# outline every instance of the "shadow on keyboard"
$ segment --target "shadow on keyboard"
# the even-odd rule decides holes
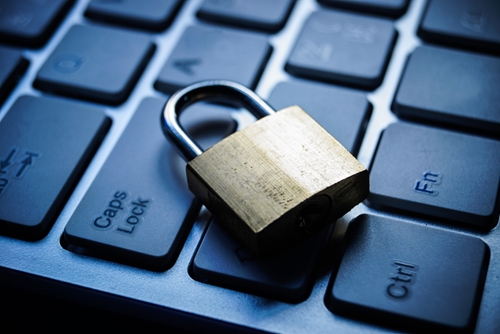
[[[59,330],[71,326],[92,329],[193,332],[346,332],[437,331],[500,333],[500,235],[498,230],[500,195],[500,3],[496,0],[270,0],[152,0],[148,1],[64,0],[3,0],[0,6],[0,291],[5,321],[19,329],[36,327]],[[192,82],[209,79],[230,79],[253,89],[278,110],[297,103],[347,148],[370,172],[370,194],[367,200],[320,233],[274,257],[260,261],[212,218],[187,189],[183,162],[160,129],[160,112],[169,95]],[[220,105],[198,104],[187,109],[180,122],[204,149],[254,120],[244,112]]]

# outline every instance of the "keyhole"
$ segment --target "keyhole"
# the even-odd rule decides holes
[[[319,195],[312,198],[305,203],[303,209],[299,213],[296,218],[296,225],[300,233],[310,234],[311,232],[317,224],[322,222],[328,215],[331,209],[331,201],[329,197],[325,195]]]

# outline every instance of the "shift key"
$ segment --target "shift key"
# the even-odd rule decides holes
[[[77,103],[51,98],[28,96],[22,96],[14,104],[0,123],[0,232],[20,239],[37,240],[45,236],[84,170],[106,134],[111,122],[101,109]]]
[[[68,250],[129,265],[156,271],[163,271],[172,266],[201,206],[188,189],[184,176],[185,163],[164,136],[160,127],[159,116],[165,100],[149,98],[143,100],[127,127],[66,226],[62,238],[62,244]]]

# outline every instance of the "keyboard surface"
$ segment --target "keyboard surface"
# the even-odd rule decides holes
[[[500,3],[496,0],[381,0],[373,1],[314,0],[246,1],[230,0],[114,1],[86,0],[6,1],[0,3],[0,280],[2,305],[10,310],[5,319],[36,318],[42,327],[58,327],[59,321],[48,304],[58,303],[57,314],[78,321],[96,318],[111,329],[170,330],[193,332],[312,332],[367,333],[441,331],[487,333],[500,333],[500,233],[498,229],[500,206],[500,103],[497,92],[500,81]],[[232,79],[253,89],[277,110],[297,103],[369,168],[371,192],[368,199],[318,234],[274,257],[259,260],[211,217],[187,189],[184,162],[160,130],[160,113],[169,95],[182,87],[203,79]],[[248,112],[225,106],[198,103],[181,115],[181,124],[205,150],[224,137],[254,121]]]

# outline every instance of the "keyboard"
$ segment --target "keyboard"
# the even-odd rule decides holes
[[[248,0],[159,0],[141,1],[81,0],[4,0],[0,5],[0,278],[2,307],[8,310],[0,319],[19,328],[64,328],[68,324],[86,329],[184,332],[371,333],[430,331],[500,333],[500,233],[498,229],[500,200],[500,3],[495,0]],[[188,84],[207,79],[229,79],[253,89],[276,110],[298,104],[350,151],[370,171],[370,194],[366,200],[319,233],[270,258],[258,259],[219,224],[187,189],[184,161],[160,130],[160,113],[169,96]],[[255,121],[248,112],[225,105],[198,103],[181,115],[181,125],[205,150],[226,136]]]

